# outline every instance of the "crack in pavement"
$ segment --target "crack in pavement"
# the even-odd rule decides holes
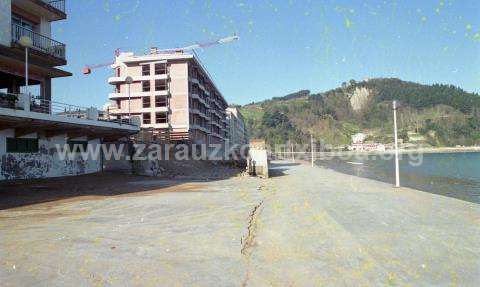
[[[255,236],[257,225],[257,219],[261,211],[260,208],[262,207],[264,200],[261,200],[258,204],[254,206],[248,218],[247,234],[241,238],[241,243],[242,247],[241,250],[241,254],[245,256],[247,269],[244,279],[241,286],[246,286],[250,278],[250,262],[251,250],[255,243]]]

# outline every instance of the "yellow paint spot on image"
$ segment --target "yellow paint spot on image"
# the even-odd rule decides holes
[[[318,215],[314,215],[312,218],[313,220],[318,222],[322,220],[323,216],[322,214],[316,214]]]
[[[350,19],[349,18],[345,18],[345,19],[344,23],[346,28],[348,29],[352,27],[352,23]]]
[[[426,22],[427,21],[427,17],[426,16],[422,16],[421,19],[422,22]]]
[[[309,202],[305,200],[304,203],[304,208],[308,209],[309,207],[310,209],[310,205]]]
[[[472,25],[471,24],[467,24],[466,27],[466,28],[468,31],[472,30]]]
[[[395,285],[395,283],[396,275],[394,273],[390,272],[388,275],[388,284],[391,285]]]

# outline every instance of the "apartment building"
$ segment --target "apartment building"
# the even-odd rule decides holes
[[[141,128],[150,131],[161,138],[176,142],[184,142],[202,144],[224,143],[228,135],[226,112],[227,103],[213,82],[207,71],[193,54],[184,53],[180,51],[171,53],[159,53],[154,47],[149,54],[137,56],[130,52],[120,53],[112,66],[115,74],[107,80],[114,88],[113,92],[108,95],[112,105],[108,108],[108,116],[120,119],[136,116],[141,117]]]
[[[65,6],[65,0],[2,0],[0,4],[0,91],[17,94],[25,90],[25,48],[21,42],[22,36],[27,38],[31,41],[28,53],[29,69],[29,91],[33,92],[43,99],[51,100],[51,78],[71,76],[72,74],[55,67],[66,65],[66,45],[51,38],[51,23],[60,20],[66,19]]]
[[[229,140],[231,145],[243,145],[248,143],[248,138],[246,129],[243,116],[237,106],[227,107],[226,111],[229,130]]]
[[[102,167],[102,157],[82,158],[81,153],[67,159],[62,159],[56,146],[95,145],[125,137],[140,131],[138,126],[110,121],[99,121],[97,108],[81,107],[53,101],[51,82],[53,78],[72,76],[69,72],[56,67],[66,65],[66,45],[51,38],[51,22],[66,19],[65,0],[0,0],[0,7],[0,180],[39,178],[75,175],[100,171]]]

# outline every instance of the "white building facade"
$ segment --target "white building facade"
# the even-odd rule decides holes
[[[229,131],[228,136],[230,145],[243,145],[248,143],[248,138],[244,120],[243,116],[240,111],[237,107],[229,107],[226,109]]]

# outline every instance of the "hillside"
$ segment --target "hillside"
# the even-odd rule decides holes
[[[392,78],[379,78],[358,82],[352,80],[338,88],[323,93],[313,94],[306,90],[265,101],[246,105],[241,108],[251,137],[265,138],[269,144],[277,144],[292,141],[299,143],[307,143],[311,132],[316,140],[335,145],[342,145],[350,143],[351,135],[358,132],[368,133],[368,140],[386,143],[392,142],[393,136],[392,100],[397,100],[401,105],[398,115],[399,136],[406,142],[440,146],[471,145],[480,144],[480,96],[450,85],[424,85]]]

